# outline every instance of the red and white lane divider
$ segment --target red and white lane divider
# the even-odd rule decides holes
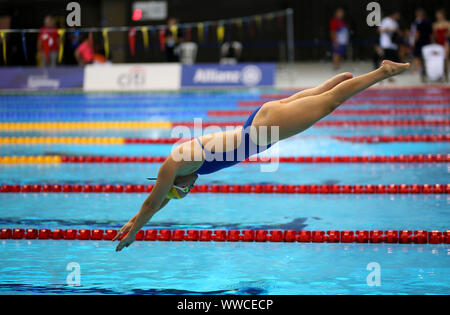
[[[336,140],[349,142],[368,143],[379,143],[402,142],[446,142],[450,141],[450,134],[438,134],[436,135],[411,135],[383,136],[385,135],[379,136],[353,136],[349,137],[345,136],[331,136]]]
[[[314,243],[366,243],[415,244],[450,244],[450,230],[445,231],[403,230],[399,231],[395,230],[360,230],[354,231],[348,230],[342,231],[332,230],[326,231],[318,230],[314,231],[278,230],[166,230],[140,230],[135,237],[137,241],[167,241],[179,242],[183,241],[218,242],[285,242]],[[0,233],[0,239],[27,240],[37,239],[42,240],[79,240],[110,241],[117,235],[118,231],[114,229],[77,229],[45,229],[1,228]]]
[[[410,120],[405,119],[403,120],[333,120],[319,121],[313,125],[317,127],[352,126],[364,126],[450,126],[450,119],[438,120],[422,120],[424,119]],[[214,126],[220,127],[235,126],[242,126],[242,121],[230,121],[228,122],[218,121],[216,122],[202,122],[201,125],[204,128]],[[192,128],[198,126],[193,122],[173,122],[171,127],[181,126],[188,127]]]
[[[82,144],[98,143],[111,145],[124,144],[172,144],[185,142],[192,139],[186,138],[127,138],[95,137],[54,137],[50,138],[46,137],[6,137],[3,142],[4,144],[21,145],[46,144],[51,144],[60,143],[81,145]],[[352,142],[364,142],[368,143],[389,142],[446,142],[450,141],[450,134],[442,134],[420,135],[417,134],[413,135],[393,135],[389,136],[385,135],[357,136],[331,136],[336,140]],[[318,138],[320,137],[295,136],[296,139]],[[321,138],[329,138],[325,136]]]
[[[433,134],[431,135],[409,135],[387,136],[383,135],[365,136],[354,136],[350,137],[342,136],[333,136],[332,138],[342,141],[357,142],[375,143],[380,142],[446,142],[450,141],[450,134]],[[191,139],[169,138],[124,138],[124,143],[129,144],[173,144],[179,142],[189,141]],[[307,138],[305,137],[299,136],[298,138]]]
[[[192,139],[186,138],[124,138],[124,143],[129,144],[174,144],[178,142],[185,142],[190,140]]]
[[[342,105],[408,105],[412,106],[435,105],[445,105],[450,104],[450,98],[438,99],[353,99],[345,101]],[[245,101],[238,101],[237,104],[238,107],[251,107],[260,106],[267,102],[271,100],[275,100],[290,97],[285,95],[283,97],[279,97],[266,99]],[[280,95],[274,95],[277,96],[282,96]]]
[[[276,161],[280,163],[445,163],[450,162],[450,154],[437,154],[435,155],[429,154],[427,155],[409,155],[387,156],[301,156],[281,157],[275,158],[271,157],[265,158],[258,157],[243,161],[242,163],[272,163]],[[151,157],[153,156],[61,156],[61,163],[161,163],[165,161],[166,157],[160,156]],[[352,142],[369,142],[369,140],[356,139]]]
[[[189,192],[194,193],[247,194],[249,193],[268,194],[448,194],[450,191],[450,184],[425,184],[421,185],[417,184],[365,185],[286,185],[280,184],[276,185],[268,184],[246,184],[242,185],[197,185]],[[9,185],[5,184],[0,186],[0,193],[148,193],[152,191],[154,185],[131,185],[105,184],[101,185],[79,184],[72,185],[66,184],[43,184]]]
[[[358,99],[364,97],[378,97],[387,98],[385,97],[397,98],[404,97],[402,98],[423,97],[433,97],[450,98],[450,89],[446,89],[438,89],[434,91],[431,91],[428,89],[420,91],[416,90],[379,90],[368,90],[364,91],[353,97],[353,99]],[[303,89],[298,90],[294,90],[284,93],[275,93],[270,94],[268,93],[262,94],[259,96],[263,99],[280,99],[289,97]]]
[[[335,111],[330,115],[446,115],[450,114],[450,108],[413,108],[411,109],[340,109]],[[212,110],[207,113],[209,117],[221,117],[248,116],[253,112],[250,110]]]

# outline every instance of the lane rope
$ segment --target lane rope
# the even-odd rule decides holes
[[[82,111],[78,112],[28,112],[0,112],[0,120],[7,121],[12,121],[24,119],[28,120],[47,119],[57,120],[58,119],[83,119],[87,118],[92,119],[128,119],[132,117],[149,118],[156,116],[164,116],[168,118],[173,117],[218,117],[227,117],[248,116],[253,112],[248,110],[210,110],[208,111],[198,111],[192,112],[186,111],[182,112],[176,111],[163,111],[145,112],[141,111],[115,112],[110,112],[106,111],[100,112],[86,112]],[[342,115],[387,115],[391,116],[400,115],[446,115],[450,114],[450,108],[408,108],[406,109],[340,109],[333,112],[331,116]]]
[[[411,89],[370,89],[363,91],[352,98],[371,97],[434,97],[450,97],[450,88],[433,88],[432,90],[427,87],[421,90],[417,88]],[[298,92],[300,90],[294,90],[284,93],[266,93],[260,94],[260,97],[264,99],[279,99],[288,97]]]
[[[424,106],[425,105],[446,105],[450,104],[450,98],[440,99],[424,99],[420,100],[416,99],[377,99],[370,98],[366,99],[353,99],[345,101],[341,106],[370,105],[377,105],[381,106],[390,105],[392,106],[395,105]],[[238,107],[250,107],[260,106],[269,101],[289,97],[285,95],[286,96],[281,97],[281,95],[275,95],[280,97],[257,100],[240,101],[236,102]]]
[[[374,185],[316,185],[258,184],[229,185],[224,184],[222,185],[197,185],[189,192],[193,193],[246,194],[250,193],[267,194],[448,194],[450,191],[450,184],[394,184],[386,185],[382,184]],[[34,184],[14,185],[4,184],[0,186],[0,193],[148,193],[152,191],[154,185],[144,185],[140,184],[136,185],[104,184]]]
[[[92,144],[98,145],[99,144],[110,145],[123,144],[126,142],[126,138],[120,137],[22,137],[0,137],[0,144],[25,144],[29,145],[36,144]]]
[[[331,136],[335,139],[341,141],[360,143],[380,143],[403,142],[446,142],[450,141],[450,134],[438,134],[436,135],[407,135],[387,136],[383,135],[381,136],[353,136],[349,137],[345,136]]]
[[[29,145],[52,144],[72,144],[89,145],[94,144],[109,145],[132,144],[173,144],[190,140],[187,138],[137,138],[113,137],[34,137],[20,136],[18,137],[0,137],[0,144],[7,145],[11,144],[18,145]],[[331,138],[340,141],[366,143],[379,143],[402,142],[446,142],[450,141],[450,134],[442,134],[420,135],[407,135],[387,136],[383,135],[365,136],[332,136]],[[294,137],[300,139],[301,138],[306,139],[309,137],[303,136]]]
[[[333,112],[331,115],[397,115],[446,115],[450,114],[450,108],[435,108],[429,109],[417,108],[407,109],[339,109]],[[244,116],[248,116],[253,112],[250,110],[211,110],[207,112],[207,116],[214,117],[225,117]]]
[[[23,130],[36,130],[59,129],[68,129],[72,130],[89,129],[144,129],[157,128],[162,129],[180,126],[191,127],[198,126],[192,122],[139,122],[135,121],[123,122],[88,122],[83,121],[79,122],[0,122],[0,130],[10,131]],[[313,125],[317,127],[344,126],[450,126],[450,119],[436,120],[426,120],[422,119],[410,120],[405,119],[403,120],[334,120],[319,121]],[[221,127],[241,126],[243,122],[239,121],[232,121],[228,122],[218,121],[213,122],[209,121],[201,123],[202,128],[214,126]]]
[[[255,157],[244,161],[241,163],[271,163],[275,162],[284,163],[372,163],[446,163],[450,162],[450,154],[437,154],[435,155],[429,154],[427,155],[417,155],[369,156],[294,156],[272,157],[263,158],[261,157]],[[37,164],[46,163],[50,164],[71,163],[106,163],[161,163],[165,161],[166,156],[93,156],[95,155],[81,156],[39,155],[41,156],[0,156],[0,164]]]
[[[310,231],[300,230],[200,230],[193,229],[186,230],[152,229],[148,230],[140,230],[136,235],[136,241],[165,241],[180,242],[184,241],[193,242],[197,241],[204,242],[285,242],[314,243],[378,243],[401,244],[450,244],[450,230],[444,231],[406,230],[359,230],[355,231],[347,230],[342,231],[334,230],[325,231],[321,230]],[[35,239],[42,240],[76,240],[111,241],[117,234],[119,230],[111,229],[59,229],[11,228],[1,228],[0,233],[0,239],[7,240],[31,240]]]
[[[27,110],[21,111],[12,111],[4,112],[0,111],[0,119],[6,121],[12,121],[20,119],[25,119],[29,120],[38,119],[50,119],[54,120],[61,119],[82,119],[87,118],[100,120],[105,119],[110,119],[114,118],[122,120],[132,117],[140,119],[145,117],[149,118],[157,116],[161,119],[161,115],[167,118],[171,117],[200,117],[205,116],[207,112],[206,110],[200,111],[181,111],[176,110],[168,111],[159,111],[155,110],[151,111],[137,111],[137,109],[120,112],[116,112],[104,110],[98,110],[94,112],[84,109],[84,108],[78,111],[66,111],[62,112],[58,111],[50,111],[48,110],[40,112],[32,112],[27,107]]]
[[[314,124],[314,126],[319,127],[342,126],[446,126],[450,125],[450,119],[434,120],[430,120],[420,119],[410,120],[405,119],[401,120],[331,120],[319,121]],[[236,126],[241,126],[242,122],[238,122],[232,121],[228,122],[218,121],[216,122],[202,122],[202,127],[219,126],[217,127]],[[172,125],[173,127],[180,126],[191,127],[195,127],[194,122],[173,122]]]
[[[168,121],[156,122],[123,121],[117,122],[93,122],[80,121],[76,122],[0,122],[0,130],[26,130],[49,129],[119,129],[136,129],[159,128],[163,129],[172,127],[172,123]]]
[[[44,144],[83,144],[88,145],[93,144],[97,145],[101,144],[106,145],[112,145],[123,144],[127,142],[127,138],[119,137],[24,137],[18,136],[20,137],[0,137],[0,144],[25,144],[29,145]],[[160,139],[161,143],[173,143],[171,142],[164,142],[164,139]],[[156,142],[159,139],[155,139]],[[172,142],[175,143],[176,141]]]

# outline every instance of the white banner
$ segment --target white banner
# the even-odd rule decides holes
[[[176,90],[180,89],[181,73],[181,65],[172,63],[158,63],[156,64],[119,64],[97,65],[89,65],[85,67],[84,78],[84,91],[138,91],[161,90]]]
[[[133,12],[141,12],[141,18],[136,20],[142,21],[149,20],[167,20],[167,1],[137,1],[133,3]]]

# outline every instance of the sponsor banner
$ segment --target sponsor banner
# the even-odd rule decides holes
[[[83,84],[84,68],[76,66],[71,67],[67,66],[63,67],[42,68],[34,67],[8,67],[0,68],[0,90],[15,90],[19,89],[24,90],[52,90],[70,88],[81,88]]]
[[[275,63],[241,63],[233,65],[209,64],[183,65],[182,70],[182,78],[181,83],[182,87],[245,87],[268,86],[273,86],[274,84],[276,69]]]
[[[158,63],[154,64],[118,64],[96,65],[89,65],[85,67],[84,86],[84,91],[137,91],[160,90],[176,90],[180,88],[181,65],[170,63]]]

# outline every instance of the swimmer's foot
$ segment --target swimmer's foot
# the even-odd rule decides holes
[[[410,65],[409,63],[396,63],[389,60],[384,60],[380,68],[383,72],[385,74],[386,78],[389,78],[397,75],[409,69]]]

